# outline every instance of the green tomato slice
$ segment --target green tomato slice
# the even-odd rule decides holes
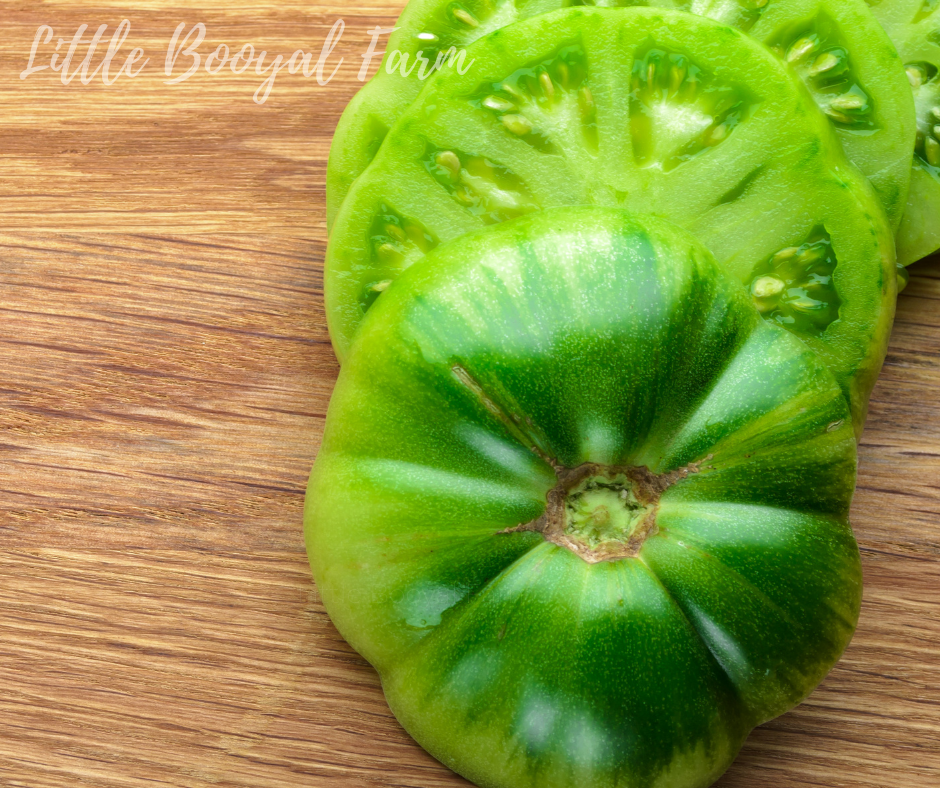
[[[641,3],[625,0],[458,0],[412,0],[399,20],[380,70],[352,101],[337,126],[327,174],[327,215],[330,228],[352,184],[376,154],[387,132],[418,95],[435,63],[451,69],[450,47],[460,50],[482,37],[509,24],[539,14],[571,6],[617,7],[647,5],[689,11],[741,29],[771,48],[801,78],[832,125],[850,159],[869,177],[884,205],[894,229],[900,224],[910,180],[910,156],[915,134],[914,110],[898,54],[863,0],[653,0]]]
[[[327,610],[344,637],[378,670],[392,711],[422,746],[447,765],[484,788],[579,788],[583,786],[705,788],[726,769],[752,727],[784,712],[805,698],[834,665],[852,636],[861,603],[860,558],[847,517],[855,482],[856,452],[850,412],[836,380],[812,351],[786,331],[759,318],[742,288],[722,274],[709,252],[675,225],[607,208],[548,210],[476,233],[440,248],[396,282],[371,311],[341,371],[306,498],[305,535],[314,575]]]
[[[906,211],[897,238],[898,262],[903,265],[909,265],[940,249],[940,4],[935,0],[882,0],[873,4],[872,10],[898,48],[912,88],[916,109],[917,132],[911,184]]]
[[[894,312],[897,283],[892,234],[870,186],[847,161],[825,121],[776,57],[739,31],[693,15],[652,9],[597,10],[584,8],[544,14],[500,30],[467,49],[474,66],[463,75],[453,71],[439,73],[387,137],[377,157],[351,191],[330,237],[325,276],[327,312],[335,350],[342,361],[364,313],[401,272],[437,245],[482,227],[556,205],[598,204],[655,214],[688,228],[751,293],[764,317],[787,327],[823,356],[848,395],[859,430],[864,422],[867,400],[881,367]]]

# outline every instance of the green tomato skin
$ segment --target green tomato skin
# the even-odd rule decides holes
[[[788,710],[807,696],[837,661],[853,633],[861,603],[859,553],[847,520],[855,479],[856,451],[849,409],[831,373],[794,336],[761,320],[739,287],[722,276],[709,253],[684,232],[665,222],[608,209],[575,208],[540,212],[442,246],[396,281],[368,315],[340,374],[306,500],[305,534],[313,572],[324,603],[341,633],[379,672],[391,709],[413,737],[440,761],[484,788],[706,788],[728,767],[751,728]],[[657,475],[687,469],[661,496],[654,530],[635,557],[591,563],[537,533],[505,531],[542,516],[559,467],[585,464],[644,466]]]
[[[640,3],[629,0],[597,0],[578,4],[565,0],[485,0],[467,3],[467,10],[478,14],[478,24],[470,27],[448,15],[453,4],[444,0],[412,0],[405,8],[388,43],[387,52],[374,78],[354,97],[340,119],[334,137],[327,174],[327,222],[330,229],[351,186],[375,156],[385,136],[427,83],[419,77],[418,52],[434,61],[436,51],[452,46],[460,49],[512,23],[575,5],[617,8],[645,5],[694,13],[746,31],[751,37],[773,48],[786,62],[788,46],[817,28],[833,32],[837,39],[826,43],[848,49],[854,82],[873,97],[866,116],[876,130],[860,129],[834,121],[832,126],[850,160],[871,180],[895,230],[903,215],[910,179],[910,155],[915,135],[914,109],[898,52],[862,0],[840,0],[822,3],[817,0],[770,0],[757,9],[751,4],[725,0],[654,0]],[[792,63],[795,74],[809,86],[822,88],[813,98],[825,110],[826,102],[838,95],[827,76],[808,75],[819,52],[812,52]],[[394,51],[408,56],[403,75],[400,59],[389,73],[389,55]],[[757,13],[746,13],[747,6]]]
[[[909,266],[940,250],[940,181],[937,176],[915,163],[913,171],[907,209],[897,236],[897,246],[898,262],[904,266]]]

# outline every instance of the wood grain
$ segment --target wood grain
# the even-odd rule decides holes
[[[300,536],[305,478],[315,457],[337,368],[328,343],[322,307],[323,176],[332,126],[353,91],[366,28],[393,21],[398,2],[371,0],[360,7],[283,2],[54,2],[5,3],[0,44],[0,365],[0,785],[27,788],[374,786],[428,788],[468,785],[421,751],[397,725],[384,702],[375,672],[337,636],[310,580]],[[867,588],[859,631],[843,661],[810,699],[793,712],[755,731],[721,788],[932,788],[940,780],[940,260],[920,264],[900,304],[895,334],[862,446],[861,475],[852,519],[862,548]],[[341,16],[348,24],[342,52],[349,64],[328,87],[288,75],[262,107],[250,100],[258,79],[196,77],[180,86],[163,86],[160,73],[112,87],[63,86],[41,73],[20,81],[36,26],[46,23],[69,38],[80,23],[117,25],[126,16],[132,23],[131,41],[159,58],[177,21],[205,22],[212,42],[252,42],[279,54],[319,48],[323,33]]]
[[[359,87],[358,74],[369,40],[367,29],[393,23],[401,4],[385,0],[351,3],[308,3],[301,0],[166,2],[155,0],[81,2],[77,0],[9,1],[3,4],[0,59],[0,226],[44,230],[111,230],[117,232],[251,232],[321,238],[325,219],[325,166],[333,129],[346,103]],[[237,52],[246,42],[267,54],[266,65],[301,48],[317,60],[329,29],[341,18],[347,26],[323,76],[344,59],[334,79],[322,88],[315,78],[281,71],[265,104],[257,105],[252,97],[266,77],[255,74],[255,65],[238,77],[227,67],[215,77],[202,70],[178,85],[165,85],[164,63],[172,34],[179,23],[206,25],[206,38],[199,48],[203,61],[220,43]],[[100,24],[108,24],[108,37],[126,17],[132,26],[116,64],[134,45],[143,48],[150,61],[136,79],[122,78],[109,88],[99,78],[84,86],[77,77],[66,87],[50,69],[21,80],[38,27],[45,24],[54,28],[53,42],[39,49],[47,64],[58,38],[64,38],[63,55],[80,24],[89,25],[88,39]],[[173,76],[186,73],[185,58],[180,57]],[[85,54],[80,48],[72,70]]]

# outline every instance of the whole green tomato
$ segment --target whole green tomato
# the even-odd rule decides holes
[[[484,788],[704,788],[725,771],[751,729],[800,703],[831,669],[851,638],[860,609],[860,557],[847,517],[855,482],[856,450],[849,408],[833,376],[803,342],[759,317],[741,286],[724,277],[710,254],[689,235],[666,222],[595,207],[534,213],[443,246],[401,275],[367,316],[340,374],[307,498],[306,537],[314,574],[325,605],[344,638],[378,669],[391,709],[411,735],[440,761]]]

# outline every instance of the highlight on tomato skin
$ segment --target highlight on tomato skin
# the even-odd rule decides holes
[[[340,373],[306,500],[304,535],[323,604],[345,639],[378,670],[390,706],[407,731],[437,759],[483,788],[581,788],[587,784],[624,788],[706,788],[726,770],[752,728],[802,702],[837,661],[853,634],[861,599],[861,562],[847,517],[855,483],[856,449],[850,409],[834,376],[807,345],[779,324],[762,318],[747,290],[721,271],[713,256],[693,235],[666,221],[605,207],[542,210],[439,245],[390,284],[369,310]],[[826,243],[811,234],[805,244],[815,261]]]

